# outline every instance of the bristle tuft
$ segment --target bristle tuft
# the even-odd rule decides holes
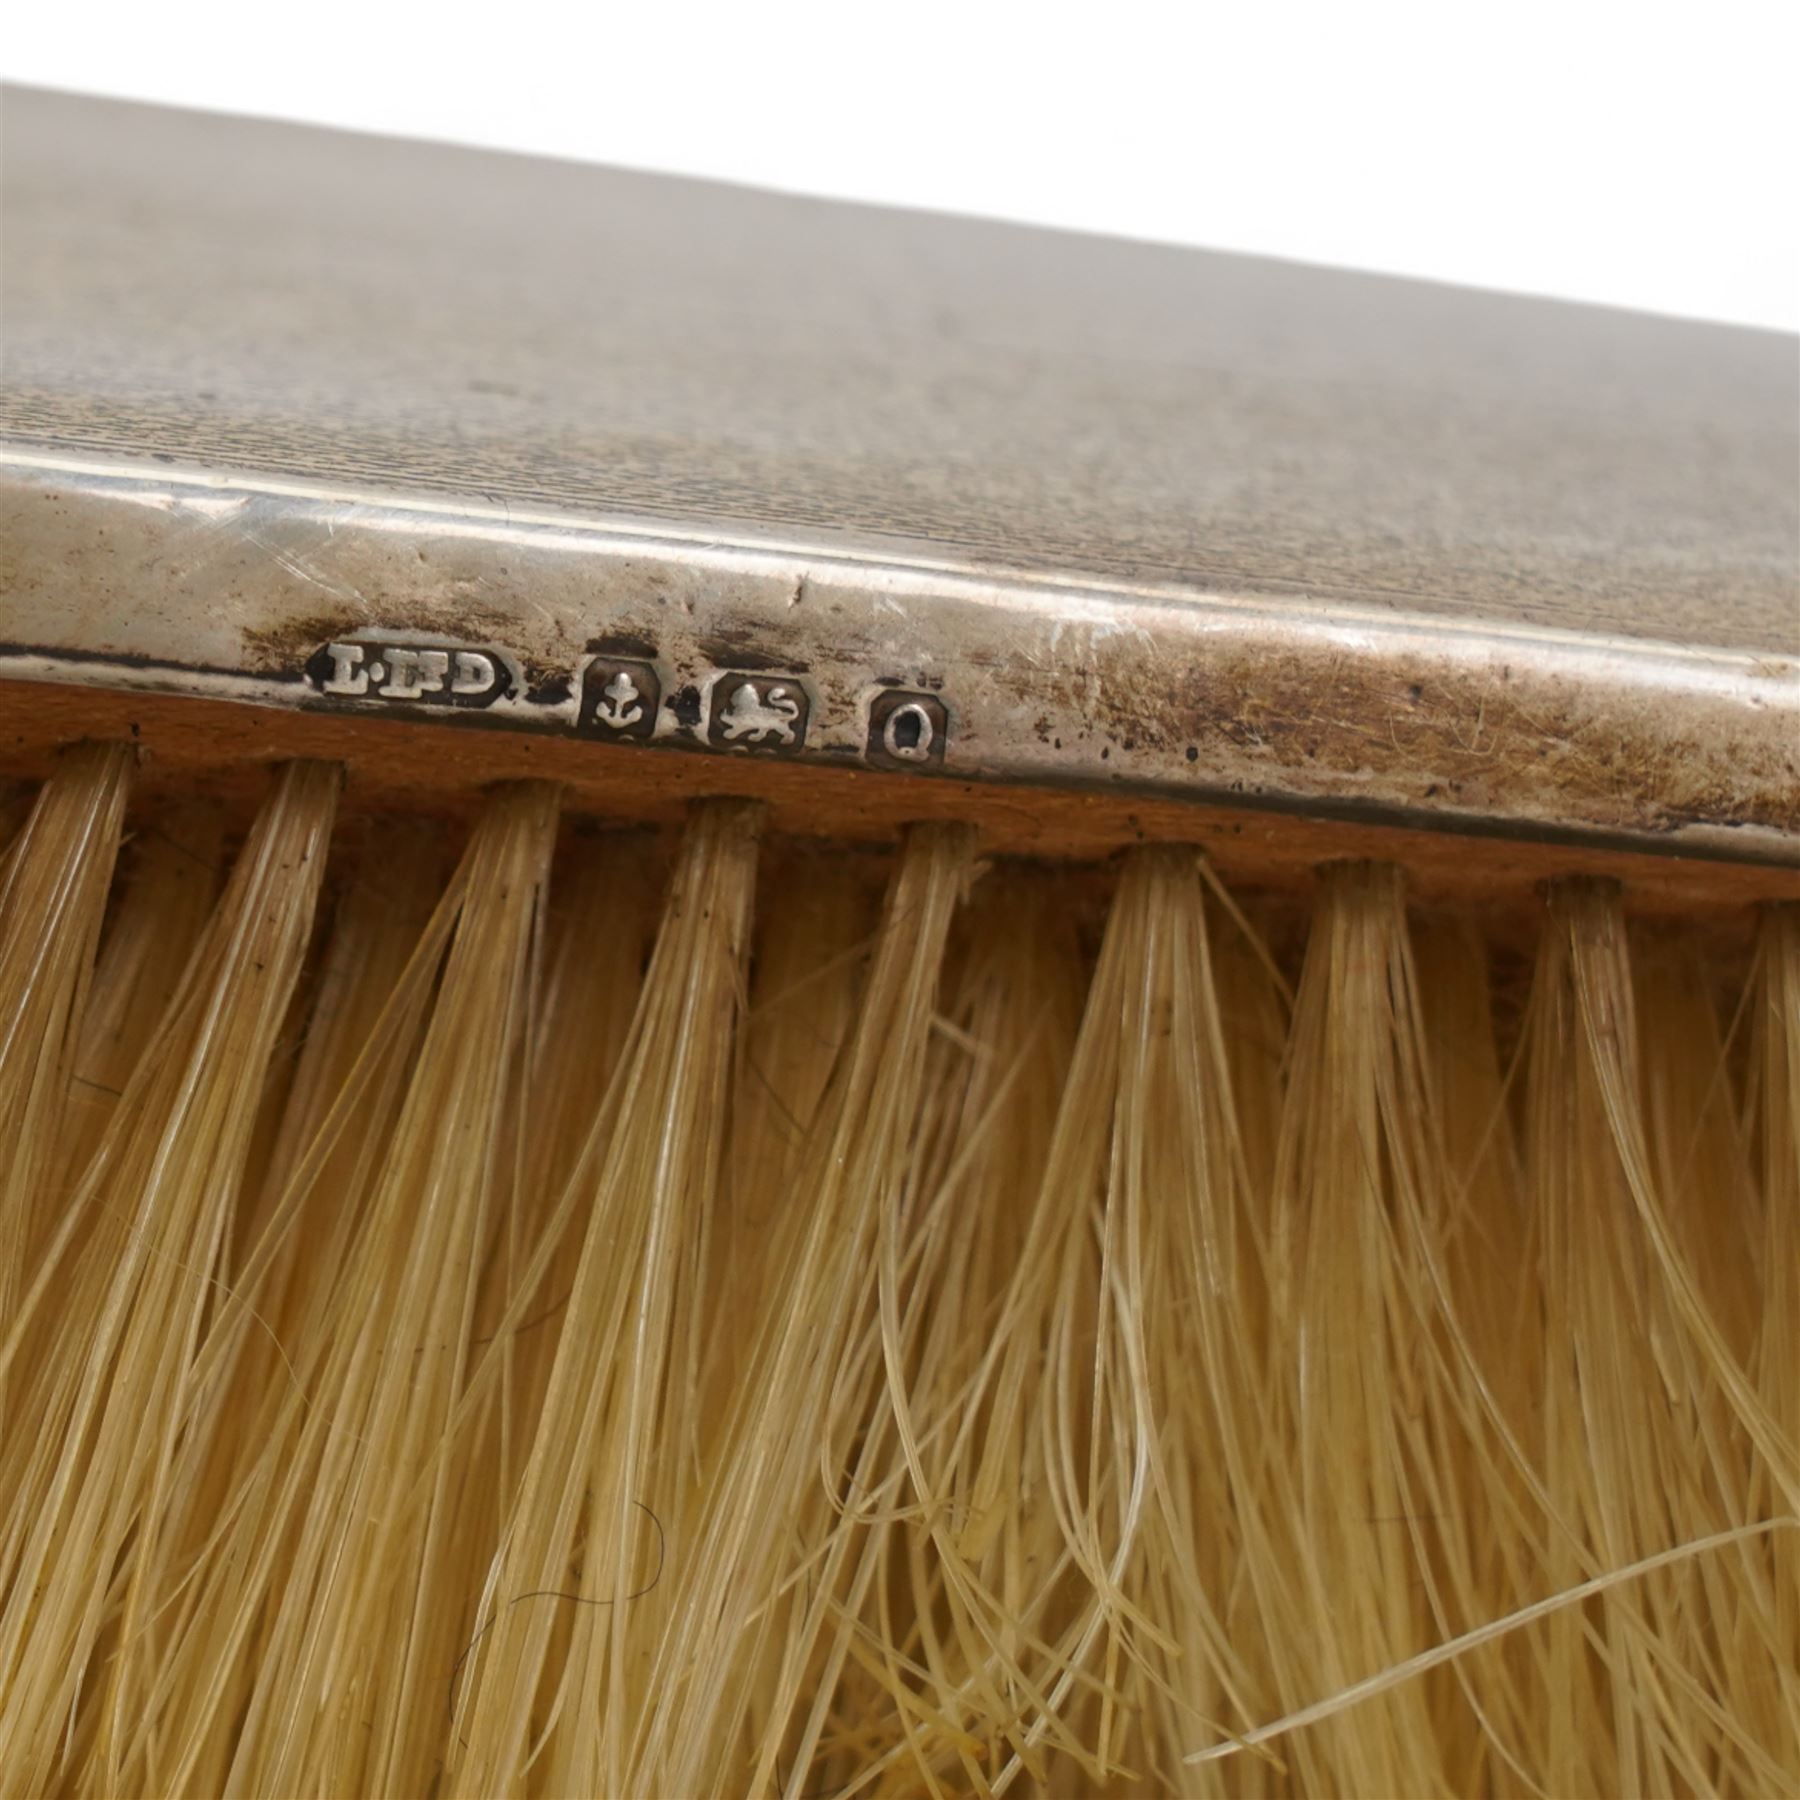
[[[532,782],[495,791],[460,848],[425,821],[332,838],[337,774],[290,766],[240,847],[204,804],[127,820],[130,757],[87,747],[0,816],[0,1758],[7,1793],[520,1795],[1693,1793],[1800,1794],[1800,911],[1769,909],[1749,944],[1631,920],[1615,885],[1572,880],[1547,894],[1533,965],[1471,920],[1414,916],[1398,871],[1365,862],[1322,869],[1306,932],[1178,847],[1140,847],[1098,878],[981,861],[964,827],[917,826],[890,858],[766,841],[754,805],[701,801],[677,836],[560,826],[558,794]]]

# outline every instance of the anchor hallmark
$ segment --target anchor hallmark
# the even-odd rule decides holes
[[[597,657],[588,663],[583,673],[577,730],[606,739],[649,738],[654,731],[660,699],[660,682],[653,667],[644,662]]]
[[[808,695],[798,680],[787,675],[764,676],[733,672],[721,676],[713,686],[707,736],[713,745],[778,752],[799,750],[804,744],[809,712]]]

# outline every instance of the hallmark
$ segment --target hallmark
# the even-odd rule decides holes
[[[305,680],[325,699],[404,707],[486,708],[506,699],[509,716],[608,742],[699,739],[711,749],[791,756],[807,750],[814,696],[799,674],[694,670],[688,683],[665,690],[654,645],[633,640],[620,646],[640,651],[638,658],[589,655],[571,673],[534,669],[528,690],[517,656],[499,647],[360,636],[323,643],[304,664]],[[872,768],[933,773],[946,764],[951,721],[949,709],[937,693],[894,687],[876,689],[869,700],[863,730],[863,760]],[[826,714],[820,736],[827,753],[854,749],[854,722]]]
[[[886,690],[876,695],[871,704],[865,757],[873,766],[915,770],[943,765],[948,737],[948,717],[942,701],[932,695],[902,690]]]
[[[810,705],[804,688],[793,676],[767,676],[733,672],[719,676],[712,689],[707,735],[709,742],[718,747],[774,751],[798,751],[804,744]]]
[[[486,650],[459,646],[358,640],[326,643],[307,663],[304,672],[320,694],[332,698],[371,699],[390,702],[481,708],[490,705],[513,689],[513,675],[501,656]]]
[[[652,666],[646,662],[598,657],[589,662],[583,673],[577,729],[585,734],[612,740],[649,738],[655,730],[661,694],[660,680]]]

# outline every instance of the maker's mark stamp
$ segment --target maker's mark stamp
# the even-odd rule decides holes
[[[716,747],[793,752],[804,746],[810,703],[804,687],[792,676],[730,673],[720,676],[713,686],[707,728],[707,740]]]
[[[583,674],[577,729],[585,734],[609,740],[650,738],[655,728],[661,694],[660,681],[654,668],[646,662],[598,657],[589,662]]]
[[[514,687],[512,672],[503,657],[488,650],[460,645],[358,639],[326,643],[308,662],[304,671],[319,694],[331,698],[477,708],[490,706]]]
[[[871,765],[897,770],[916,770],[942,767],[948,740],[948,715],[942,702],[933,695],[891,688],[876,695],[870,706],[866,756]]]

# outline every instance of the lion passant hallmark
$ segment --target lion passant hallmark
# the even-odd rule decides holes
[[[805,690],[794,677],[755,675],[732,671],[721,675],[714,684],[709,712],[707,740],[717,748],[795,752],[804,746],[810,704]]]

